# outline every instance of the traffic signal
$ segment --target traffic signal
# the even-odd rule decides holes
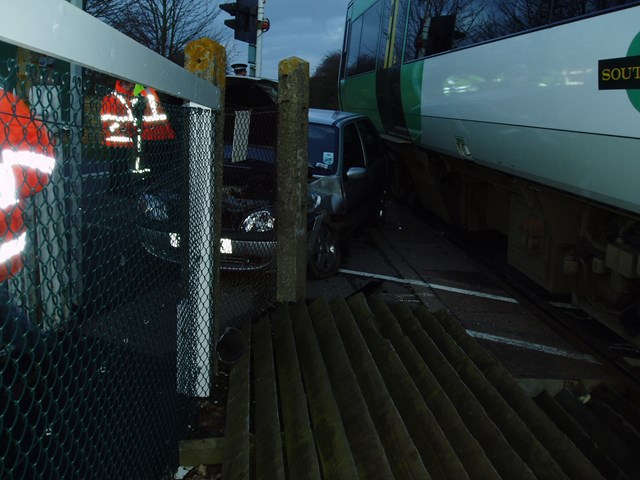
[[[234,39],[255,45],[257,37],[257,14],[258,0],[238,0],[234,3],[230,3],[220,4],[220,8],[235,18],[225,20],[224,24],[234,30]]]

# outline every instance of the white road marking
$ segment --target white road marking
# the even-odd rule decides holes
[[[572,352],[557,348],[535,343],[484,333],[471,330],[467,330],[467,332],[470,336],[475,338],[493,342],[500,343],[524,349],[536,351],[552,355],[583,361],[585,361],[599,365],[602,364],[597,359],[590,355]]]
[[[421,286],[431,288],[435,290],[439,290],[490,299],[504,302],[517,304],[519,302],[514,298],[489,294],[487,293],[453,287],[425,282],[421,280],[406,279],[379,274],[357,271],[346,269],[337,270],[341,273],[369,278],[373,278],[383,280],[399,283]]]
[[[551,301],[548,304],[556,308],[566,309],[571,310],[580,310],[577,306],[563,302],[559,302]]]
[[[587,362],[599,365],[602,364],[597,359],[590,355],[572,352],[540,344],[484,333],[471,330],[466,331],[472,337],[484,340],[508,345],[520,348]],[[385,275],[339,268],[339,272],[345,274],[389,281],[398,283],[414,285],[426,287],[436,290],[441,290],[511,303],[518,303],[516,299],[509,297],[500,296],[469,290],[429,283],[419,280],[406,279]]]
[[[635,367],[640,367],[640,359],[631,357],[624,357],[624,360],[632,366]]]
[[[386,293],[388,294],[384,294],[385,298],[393,299],[394,300],[405,303],[422,303],[424,302],[420,299],[415,296],[417,295],[411,294],[390,294]]]

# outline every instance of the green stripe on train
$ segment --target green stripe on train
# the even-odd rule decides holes
[[[342,110],[365,114],[372,120],[379,131],[383,131],[377,103],[376,88],[376,79],[375,72],[373,72],[349,77],[348,82],[343,82],[342,91]]]
[[[405,113],[405,120],[412,140],[416,142],[420,141],[422,130],[421,122],[422,86],[422,82],[424,66],[424,62],[413,62],[403,66],[401,72],[401,86],[403,110]]]

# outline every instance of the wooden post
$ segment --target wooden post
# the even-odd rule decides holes
[[[278,109],[279,107],[277,150],[278,159],[277,178],[278,235],[277,256],[277,300],[281,302],[293,302],[304,300],[306,293],[306,270],[307,250],[306,245],[307,211],[307,160],[309,64],[303,60],[293,57],[280,62],[279,66]]]
[[[201,397],[210,395],[211,380],[218,368],[217,356],[213,354],[220,330],[219,250],[223,159],[224,94],[226,65],[226,53],[223,47],[209,38],[202,38],[191,42],[185,47],[185,69],[220,88],[220,110],[213,112],[213,120],[209,117],[204,121],[207,125],[192,125],[189,135],[198,135],[198,138],[190,138],[190,148],[203,149],[208,143],[212,148],[210,159],[203,159],[198,156],[190,156],[188,169],[189,211],[189,241],[182,247],[188,249],[189,283],[189,298],[179,307],[178,330],[179,338],[178,362],[185,367],[178,369],[179,390]],[[196,338],[181,338],[183,332],[195,332]],[[185,369],[194,364],[198,369],[194,372],[189,372]],[[194,113],[190,121],[198,122],[198,115]],[[192,103],[190,107],[200,107]]]

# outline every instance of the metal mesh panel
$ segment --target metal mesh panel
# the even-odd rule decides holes
[[[276,196],[277,192],[276,173],[277,106],[254,108],[227,104],[226,109],[224,133],[224,164],[221,233],[222,238],[221,253],[222,333],[228,327],[243,328],[249,320],[274,303],[276,295]]]
[[[2,134],[0,246],[4,263],[0,278],[0,479],[169,478],[177,462],[177,441],[184,436],[193,411],[192,397],[209,394],[213,315],[214,264],[210,253],[213,175],[212,161],[214,112],[184,106],[176,100],[146,91],[123,94],[124,102],[114,94],[114,81],[75,83],[36,67],[20,72],[10,65],[5,72],[0,111]]]

